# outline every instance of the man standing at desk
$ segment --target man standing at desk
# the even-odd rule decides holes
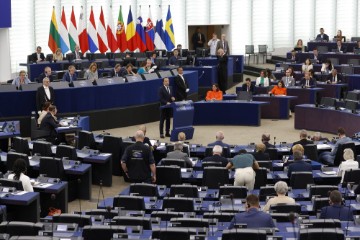
[[[224,49],[220,48],[218,51],[218,62],[219,60],[218,67],[218,84],[221,91],[225,94],[227,89],[227,66],[228,58],[225,54]]]
[[[143,144],[144,137],[144,133],[140,130],[138,130],[135,135],[136,143],[126,148],[121,160],[122,169],[130,180],[131,182],[136,183],[140,183],[144,182],[147,183],[156,182],[156,170],[155,163],[152,152],[149,146]]]
[[[182,67],[178,67],[177,69],[178,73],[178,76],[176,76],[174,81],[176,86],[176,96],[175,94],[176,101],[182,101],[187,99],[187,93],[189,92],[189,88],[186,80],[183,75],[183,69]]]
[[[36,100],[37,110],[40,115],[43,105],[46,102],[50,102],[52,105],[55,101],[55,96],[53,88],[50,85],[50,81],[48,78],[44,78],[43,81],[43,86],[41,86],[37,89],[36,96]]]
[[[339,144],[341,144],[346,143],[351,141],[351,138],[347,137],[344,128],[340,127],[337,132],[338,134],[339,139],[337,141],[331,152],[324,152],[319,155],[319,162],[326,164],[328,164],[333,165],[338,148]]]
[[[258,195],[251,194],[246,197],[246,211],[241,213],[237,213],[232,220],[229,226],[229,229],[233,229],[235,224],[246,224],[248,229],[249,228],[273,228],[276,226],[275,225],[272,218],[270,214],[266,213],[263,212],[259,210],[260,207]]]
[[[170,137],[170,124],[171,112],[171,108],[163,108],[161,109],[160,110],[160,137],[162,138],[166,137]],[[169,86],[169,80],[168,78],[164,78],[163,80],[163,84],[164,85],[159,88],[159,95],[160,105],[163,106],[168,105],[175,101],[175,99],[173,96],[171,88]],[[166,122],[166,135],[164,136],[163,132],[164,124],[165,120]]]
[[[226,39],[226,35],[224,34],[221,35],[221,40],[217,42],[216,51],[218,51],[221,47],[224,51],[225,55],[230,55],[230,51],[228,41]]]
[[[216,53],[218,49],[217,50],[217,45],[219,41],[218,37],[217,39],[217,35],[218,34],[214,33],[213,32],[212,39],[209,40],[208,45],[210,49],[210,55],[212,56],[216,56]]]
[[[198,48],[203,48],[204,46],[205,39],[205,35],[202,33],[201,32],[201,28],[199,27],[197,27],[196,31],[193,35],[192,37],[192,41],[194,49],[195,51]]]

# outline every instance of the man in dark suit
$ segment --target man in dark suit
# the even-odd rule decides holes
[[[110,75],[112,77],[121,77],[121,66],[120,64],[116,64],[114,68],[114,69],[111,70]]]
[[[293,146],[297,144],[301,144],[303,147],[309,144],[313,144],[313,141],[307,139],[308,135],[307,136],[307,131],[305,130],[301,130],[300,133],[300,140],[293,143]]]
[[[266,146],[266,149],[273,148],[275,148],[275,146],[269,143],[270,139],[270,134],[266,133],[265,133],[261,135],[263,136],[261,138],[262,143]],[[274,141],[275,143],[275,140]]]
[[[74,54],[74,58],[75,60],[79,60],[84,58],[83,55],[84,54],[80,52],[80,48],[77,44],[75,47],[75,51],[71,52]]]
[[[48,78],[44,78],[43,81],[43,86],[42,86],[37,89],[36,96],[36,105],[38,113],[42,111],[43,104],[46,102],[51,102],[49,103],[54,104],[55,100],[55,96],[53,88],[50,85],[50,81]]]
[[[352,221],[354,220],[353,211],[350,207],[342,205],[342,194],[337,190],[332,190],[329,197],[329,202],[330,206],[324,207],[321,210],[320,219],[338,219],[341,221]]]
[[[291,174],[294,172],[312,172],[312,165],[302,160],[303,158],[303,147],[299,144],[292,146],[294,161],[294,163],[291,163],[288,168],[288,177],[291,178]],[[302,149],[302,151],[300,150],[298,149]]]
[[[218,131],[216,134],[216,141],[208,144],[207,146],[213,146],[218,145],[222,147],[225,147],[230,148],[230,145],[223,142],[224,137],[224,133],[222,131]]]
[[[223,151],[223,150],[222,146],[218,145],[215,145],[213,148],[213,156],[211,156],[207,157],[202,160],[203,164],[205,162],[220,162],[222,165],[222,167],[227,167],[225,166],[229,163],[228,162],[227,158],[221,156]]]
[[[228,58],[223,49],[221,47],[218,51],[218,85],[220,90],[225,94],[227,89],[227,66]]]
[[[58,133],[56,132],[56,128],[61,126],[58,121],[57,121],[55,116],[57,112],[57,110],[56,106],[52,105],[50,105],[48,113],[46,114],[41,122],[40,127],[40,129],[48,132],[48,137],[47,135],[46,140],[53,143],[54,144],[58,144],[61,142],[65,142],[65,137],[64,133]]]
[[[302,86],[304,88],[309,88],[316,87],[316,83],[315,80],[310,77],[310,73],[309,72],[305,72],[304,74],[304,78],[302,78],[300,82],[300,86]]]
[[[265,144],[261,143],[255,145],[255,152],[253,153],[252,154],[256,160],[270,160],[270,158],[269,154],[265,152],[266,148]]]
[[[45,57],[43,53],[41,51],[42,49],[39,45],[36,49],[36,52],[32,54],[31,58],[34,63],[40,62],[45,60]]]
[[[228,42],[226,39],[226,35],[224,34],[221,35],[221,40],[217,42],[216,51],[217,52],[221,47],[224,51],[225,55],[230,55],[230,50]]]
[[[313,55],[312,59],[316,61],[317,64],[321,64],[322,63],[322,59],[321,56],[320,56],[317,48],[314,48],[313,51]]]
[[[338,74],[337,69],[333,68],[335,69],[332,69],[331,73],[327,76],[327,83],[331,83],[334,84],[343,82],[343,78],[341,74]]]
[[[181,142],[176,142],[174,145],[174,151],[170,152],[167,153],[166,158],[173,159],[181,159],[185,161],[186,167],[187,168],[191,168],[193,167],[193,163],[192,162],[189,158],[188,154],[184,152],[183,151],[183,143]]]
[[[186,80],[183,75],[183,69],[182,67],[178,67],[177,69],[178,73],[178,77],[177,75],[174,80],[176,87],[176,96],[175,94],[176,101],[180,101],[188,99],[187,98],[187,93],[189,92],[189,88]]]
[[[72,82],[77,80],[77,74],[75,72],[76,70],[74,65],[70,65],[68,68],[68,72],[66,72],[63,76],[62,81],[66,81],[72,84]]]
[[[241,213],[237,213],[232,220],[229,226],[229,230],[230,229],[234,228],[234,225],[244,223],[242,224],[247,224],[247,228],[273,228],[276,226],[275,225],[272,218],[270,214],[264,212],[259,209],[260,208],[259,199],[257,195],[251,194],[246,197],[246,211]]]
[[[205,40],[206,42],[205,36],[202,32],[201,34],[201,28],[199,27],[197,27],[196,31],[193,35],[192,37],[192,41],[194,49],[195,51],[198,48],[203,48],[204,46]]]
[[[249,93],[254,93],[255,87],[254,89],[254,85],[251,83],[251,79],[250,78],[246,78],[245,81],[244,85],[243,83],[241,90],[242,88],[242,91],[251,92]]]
[[[41,83],[46,76],[50,81],[51,82],[53,82],[54,79],[53,79],[51,67],[47,66],[46,68],[45,66],[44,72],[40,74],[38,78],[38,82]]]
[[[166,137],[170,137],[170,124],[171,112],[171,108],[162,108],[164,109],[160,109],[160,137],[162,138]],[[171,88],[169,86],[169,80],[168,78],[164,78],[163,80],[163,84],[164,85],[159,88],[159,95],[160,105],[163,106],[168,105],[175,101],[175,99],[173,96]],[[164,123],[166,120],[166,134],[164,137],[163,131]]]
[[[324,33],[324,29],[322,28],[320,28],[320,34],[317,35],[316,40],[319,41],[327,42],[329,41],[329,37],[328,35]]]

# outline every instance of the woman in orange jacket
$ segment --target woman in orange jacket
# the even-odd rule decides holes
[[[284,82],[281,80],[280,80],[277,85],[278,86],[274,86],[270,92],[269,93],[269,94],[278,95],[287,95],[287,90],[284,85]]]
[[[219,88],[217,84],[213,84],[212,86],[212,90],[208,91],[206,97],[206,101],[217,100],[222,100],[223,98],[223,93]]]

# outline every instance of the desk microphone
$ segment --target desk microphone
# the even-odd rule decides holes
[[[79,196],[78,197],[79,203],[79,207],[80,213],[79,211],[80,218],[82,213],[81,204],[81,200]],[[80,189],[81,179],[80,178],[77,179],[78,187],[78,194]]]
[[[100,179],[99,184],[99,190],[98,194],[97,205],[99,205],[100,195],[101,192],[102,194],[103,200],[104,198],[104,194],[102,186],[103,184],[102,179]]]
[[[296,217],[294,213],[295,212],[290,212],[289,217],[289,219],[292,225],[293,229],[294,239],[297,239],[297,236],[295,228],[295,221]]]
[[[276,137],[274,137],[274,147],[276,144]]]
[[[198,77],[198,80],[200,80],[203,76],[205,73],[205,71],[202,71],[201,75]]]
[[[110,206],[106,206],[106,211],[108,214],[108,218],[106,219],[112,219],[111,214],[112,207]]]
[[[53,238],[54,233],[53,235],[54,229],[54,219],[52,216],[51,231],[51,235]],[[55,194],[51,194],[50,197],[53,202],[54,203],[56,199],[56,195]]]

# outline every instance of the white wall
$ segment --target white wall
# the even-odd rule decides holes
[[[12,78],[11,75],[11,67],[10,50],[9,45],[10,47],[9,38],[9,29],[7,28],[1,29],[0,27],[0,65],[1,81],[6,81]]]

